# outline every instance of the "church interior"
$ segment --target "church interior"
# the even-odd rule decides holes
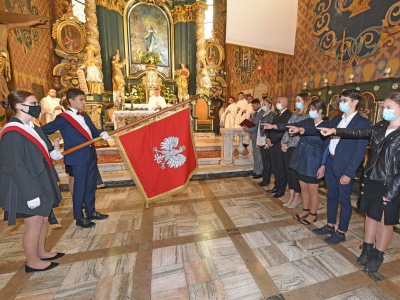
[[[393,236],[378,272],[368,272],[356,262],[362,251],[365,215],[358,208],[361,186],[361,167],[357,172],[351,191],[352,214],[345,241],[334,245],[325,244],[324,237],[312,232],[328,223],[328,190],[323,180],[319,185],[318,219],[306,226],[294,217],[303,211],[301,205],[290,208],[283,205],[290,197],[288,190],[281,198],[265,192],[273,185],[261,186],[255,169],[255,149],[241,125],[229,127],[223,117],[229,98],[240,99],[240,93],[252,99],[270,99],[276,109],[277,98],[288,98],[288,110],[296,111],[296,95],[307,93],[311,100],[320,99],[325,103],[328,119],[341,115],[339,102],[342,91],[353,89],[363,94],[357,111],[373,125],[383,120],[383,102],[392,92],[400,92],[400,0],[285,0],[280,4],[294,5],[297,18],[294,22],[292,51],[280,52],[255,47],[264,29],[246,33],[253,44],[233,43],[229,35],[229,24],[255,23],[251,18],[232,19],[229,9],[256,10],[260,1],[220,0],[0,0],[0,103],[14,90],[30,91],[40,102],[42,112],[35,125],[42,126],[50,122],[65,109],[63,100],[68,89],[78,88],[86,94],[85,112],[98,130],[113,133],[131,126],[135,128],[161,120],[154,113],[186,107],[190,114],[190,128],[197,165],[182,189],[151,201],[143,195],[143,188],[121,148],[121,137],[96,141],[97,164],[102,180],[96,191],[96,209],[110,216],[89,229],[76,226],[73,213],[73,199],[69,189],[70,178],[62,160],[52,161],[60,179],[61,205],[53,210],[59,223],[48,226],[45,246],[48,251],[66,253],[57,261],[60,266],[45,272],[25,273],[26,260],[22,242],[26,226],[23,219],[17,219],[16,225],[8,226],[6,222],[0,222],[0,299],[74,299],[153,299],[217,299],[271,300],[308,299],[400,299],[400,225],[394,225]],[[13,114],[12,110],[0,107],[0,133]],[[49,136],[56,150],[64,150],[63,137],[57,132]],[[174,179],[158,177],[153,184]],[[274,26],[280,26],[287,21],[282,17]],[[156,171],[149,168],[146,172],[150,175]],[[4,219],[4,211],[0,209],[0,218]]]

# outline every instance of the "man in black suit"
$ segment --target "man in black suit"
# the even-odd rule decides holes
[[[273,189],[267,191],[267,193],[274,194],[273,197],[278,198],[282,197],[285,193],[286,188],[287,184],[287,177],[283,153],[281,149],[281,140],[285,132],[283,131],[279,131],[271,130],[268,134],[267,143],[271,150],[271,154],[272,168],[275,178],[275,185]],[[272,124],[283,124],[287,123],[292,115],[292,112],[288,108],[288,97],[279,97],[277,101],[276,107],[280,112],[273,118]]]

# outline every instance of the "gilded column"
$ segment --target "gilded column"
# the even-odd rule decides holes
[[[96,49],[99,54],[99,56],[101,56],[100,51],[101,49],[99,41],[99,32],[97,24],[96,7],[96,0],[86,0],[85,3],[85,9],[86,21],[85,25],[87,34],[86,37],[86,41],[88,45],[90,45]]]
[[[196,61],[197,71],[198,75],[196,79],[196,93],[199,94],[203,93],[208,94],[203,83],[205,74],[203,74],[206,69],[205,56],[206,58],[205,43],[205,37],[204,32],[205,28],[204,25],[205,15],[205,11],[208,7],[208,5],[200,0],[197,0],[195,4],[194,3],[196,18],[196,40],[197,38],[196,44],[197,48],[196,57]],[[208,76],[208,73],[205,75]]]

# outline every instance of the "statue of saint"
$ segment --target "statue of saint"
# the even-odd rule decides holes
[[[124,77],[121,70],[126,64],[127,58],[124,58],[121,62],[120,59],[120,54],[118,48],[115,56],[113,56],[112,65],[112,72],[113,90],[115,90],[122,91],[122,95],[124,95],[123,91],[126,84]]]
[[[200,66],[198,70],[197,71],[197,94],[204,94],[209,95],[209,91],[212,86],[211,79],[210,79],[206,64],[204,60],[200,61]]]
[[[94,47],[95,46],[90,45],[85,48],[86,53],[83,59],[84,64],[86,68],[86,78],[88,89],[90,94],[100,94],[104,91],[103,78],[103,74],[101,70],[101,64],[99,60],[99,50]]]
[[[186,68],[184,63],[181,63],[181,69],[175,71],[175,73],[174,73],[176,77],[175,81],[177,82],[178,90],[178,97],[179,101],[182,101],[186,99],[188,94],[188,90],[189,82],[190,71]]]
[[[47,22],[46,18],[40,17],[39,16],[37,20],[28,21],[24,22],[6,23],[0,21],[0,95],[2,95],[3,99],[6,100],[9,93],[8,87],[7,86],[7,82],[11,80],[11,75],[10,58],[7,49],[8,32],[12,30],[18,28],[31,27],[40,24],[44,24]]]

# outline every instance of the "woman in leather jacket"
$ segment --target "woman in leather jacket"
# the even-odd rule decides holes
[[[384,253],[390,244],[393,234],[393,225],[399,224],[400,196],[400,92],[391,94],[384,102],[383,107],[383,118],[385,121],[380,122],[369,128],[362,129],[320,128],[322,135],[327,136],[332,134],[345,138],[370,138],[371,153],[364,171],[362,183],[361,200],[360,209],[367,214],[365,224],[365,233],[362,253],[358,259],[357,263],[365,266],[365,271],[370,272],[377,272],[382,263]]]

